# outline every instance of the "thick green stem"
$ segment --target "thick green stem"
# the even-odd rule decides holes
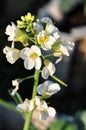
[[[39,78],[40,70],[35,70],[34,79],[34,84],[33,89],[32,98],[35,98],[37,91],[38,84]]]
[[[35,70],[34,77],[34,83],[33,88],[32,99],[35,98],[36,94],[37,94],[37,90],[39,78],[40,70]],[[33,111],[29,112],[26,116],[26,118],[23,130],[29,130],[30,124],[31,119]]]

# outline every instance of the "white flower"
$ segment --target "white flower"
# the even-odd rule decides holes
[[[35,100],[35,104],[36,108],[35,109],[39,114],[40,119],[45,120],[50,117],[54,117],[56,113],[55,109],[52,107],[48,107],[47,103],[43,100],[39,99],[41,98],[37,96]]]
[[[57,27],[56,27],[52,24],[48,24],[46,27],[46,32],[50,34],[57,40],[59,40],[61,38],[60,33]]]
[[[14,41],[16,34],[17,29],[18,30],[17,26],[12,22],[10,23],[13,25],[8,25],[6,28],[6,30],[5,35],[6,33],[9,37],[8,36],[8,41]]]
[[[53,24],[52,20],[48,17],[45,17],[40,20],[40,21],[47,24]]]
[[[39,31],[43,30],[43,26],[39,23],[39,21],[35,22],[33,22],[33,26],[34,30],[38,33]]]
[[[28,70],[30,70],[34,68],[35,67],[38,71],[41,67],[41,60],[40,55],[41,57],[41,52],[40,48],[36,47],[38,46],[32,45],[31,48],[27,48],[27,47],[23,49],[22,48],[21,54],[20,54],[22,59],[24,59],[24,67]]]
[[[56,70],[55,66],[52,62],[48,61],[44,61],[48,63],[45,63],[45,65],[42,70],[42,74],[41,72],[43,78],[46,79],[50,76],[48,75],[53,75],[54,74]]]
[[[42,32],[41,30],[37,36],[38,43],[40,44],[43,50],[50,50],[51,49],[53,44],[56,40],[53,36],[49,35],[47,35],[49,34],[45,32],[47,31],[42,30]]]
[[[12,80],[12,85],[15,87],[11,93],[12,96],[14,96],[19,88],[20,79],[14,79],[16,80]]]
[[[60,58],[56,60],[56,64],[57,63],[62,60],[62,56],[64,55],[65,56],[69,56],[69,52],[73,50],[74,46],[74,43],[67,40],[66,39],[63,43],[62,41],[62,45],[61,43],[57,48],[54,53],[54,57],[55,56]]]
[[[17,61],[20,56],[20,50],[18,50],[18,49],[6,46],[5,47],[3,50],[3,53],[6,54],[7,61],[12,64],[16,62],[16,59]]]
[[[17,105],[17,110],[22,111],[29,112],[33,110],[34,108],[34,101],[32,100],[24,99],[26,100],[22,103]]]
[[[74,47],[74,43],[70,41],[66,40],[62,42],[62,45],[69,51],[73,51]]]
[[[51,96],[59,91],[60,91],[60,87],[58,83],[53,83],[52,81],[48,80],[43,83],[39,85],[37,90],[38,94],[42,95],[43,97],[50,96]]]

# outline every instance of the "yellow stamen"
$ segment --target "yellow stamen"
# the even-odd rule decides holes
[[[40,43],[45,44],[48,40],[48,36],[44,35],[46,36],[41,37],[39,41],[39,44],[42,44]]]
[[[38,55],[34,52],[31,54],[31,57],[34,61],[36,59]]]

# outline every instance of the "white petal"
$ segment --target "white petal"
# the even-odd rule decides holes
[[[45,91],[46,90],[47,90],[49,85],[52,84],[52,81],[46,80],[48,81],[46,81],[41,84],[40,83],[37,90],[38,94],[43,95]]]
[[[62,59],[62,56],[61,56],[56,60],[55,64],[59,63]]]
[[[35,102],[36,106],[39,106],[41,104],[40,99],[40,97],[38,96],[35,97]]]
[[[41,44],[43,50],[49,50],[53,47],[52,46],[56,40],[55,39],[53,36],[49,36],[48,41],[45,43]]]
[[[53,107],[49,107],[47,111],[48,111],[49,117],[55,117],[56,111]]]
[[[34,45],[32,45],[31,48],[31,50],[37,54],[39,56],[41,56],[41,52],[40,48]]]
[[[58,92],[59,90],[60,92],[60,88],[61,89],[59,84],[57,83],[53,83],[48,86],[48,90],[50,93],[52,95]]]
[[[29,106],[28,111],[32,111],[34,108],[34,104],[33,100],[30,100],[29,102]]]
[[[48,17],[45,17],[41,19],[42,22],[50,24],[53,24],[52,20]]]
[[[35,60],[35,67],[38,71],[41,67],[42,63],[41,62],[41,58],[39,57],[38,56]]]
[[[37,36],[37,40],[40,41],[40,38],[46,35],[46,33],[43,29],[42,32],[41,30]]]
[[[29,47],[25,47],[27,48],[22,49],[20,55],[21,58],[24,59],[25,59],[30,56],[31,52],[30,48]]]
[[[26,108],[25,104],[18,104],[16,108],[16,109],[20,111],[24,111]]]
[[[16,80],[12,80],[12,85],[15,86],[15,87],[11,93],[11,95],[13,95],[14,96],[19,88],[19,83],[18,79],[14,79]]]
[[[74,48],[74,43],[67,40],[66,39],[63,43],[62,41],[62,45],[65,46],[68,51],[72,51]]]
[[[43,83],[45,87],[47,87],[54,82],[51,82],[53,81],[48,80]]]
[[[59,40],[61,37],[59,33],[60,32],[57,32],[53,33],[54,38],[57,40]]]
[[[34,101],[32,100],[24,99],[26,100],[22,103],[17,105],[17,110],[21,111],[25,111],[29,112],[33,110],[34,108]]]
[[[54,25],[50,24],[48,25],[47,26],[46,31],[51,34],[56,33],[54,32],[58,32],[58,27],[57,29]]]
[[[10,49],[6,55],[7,61],[12,64],[16,62],[16,61],[19,57],[19,51],[16,49]]]
[[[47,95],[50,96],[58,92],[59,90],[60,92],[60,87],[58,83],[54,83],[51,81],[48,80],[43,83],[39,85],[37,90],[38,94],[45,96]]]
[[[16,33],[15,35],[16,30],[18,30],[17,26],[12,22],[11,21],[12,25],[13,26],[9,25],[6,27],[6,31],[5,34],[9,35],[8,40],[9,41],[13,41],[15,37]]]
[[[8,52],[11,48],[7,46],[5,46],[4,50],[3,48],[3,53],[5,54],[9,53]]]
[[[40,84],[37,89],[38,94],[43,95],[45,86],[42,84]]]
[[[24,67],[28,70],[30,70],[34,68],[34,61],[30,58],[26,58],[24,61]]]
[[[47,67],[51,76],[52,75],[54,74],[56,70],[55,65],[51,62],[50,62]]]
[[[62,45],[61,44],[60,49],[64,55],[69,56],[69,53],[66,48]]]
[[[47,79],[48,78],[50,73],[46,66],[44,67],[43,67],[41,75],[42,75],[42,78]]]

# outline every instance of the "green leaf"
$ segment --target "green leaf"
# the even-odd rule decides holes
[[[74,122],[69,122],[71,123],[67,123],[66,128],[63,130],[78,130],[78,127],[76,123]]]
[[[62,42],[60,41],[56,42],[52,45],[52,50],[56,50],[58,47]]]
[[[74,119],[77,124],[79,128],[79,130],[86,130],[86,111],[80,111],[76,113],[74,117]]]
[[[78,130],[78,127],[76,123],[75,122],[62,119],[57,120],[56,122],[52,123],[48,129],[49,130]]]
[[[38,130],[32,125],[31,124],[29,130]]]
[[[67,122],[66,120],[58,119],[60,120],[53,122],[55,123],[52,123],[48,129],[49,130],[65,130],[63,128]]]

